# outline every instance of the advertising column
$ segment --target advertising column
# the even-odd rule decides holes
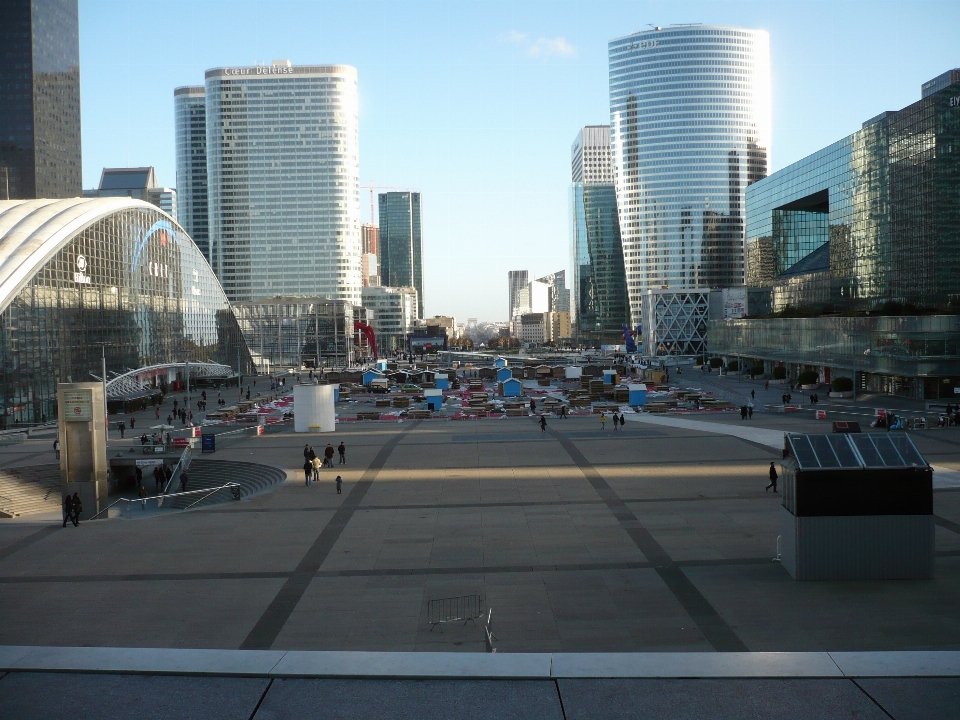
[[[89,518],[96,514],[105,503],[107,495],[107,471],[104,393],[102,383],[62,383],[57,385],[58,405],[58,434],[61,450],[60,462],[62,495],[78,493],[83,509],[79,519]]]

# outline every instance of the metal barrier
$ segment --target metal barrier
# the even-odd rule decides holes
[[[224,489],[230,489],[235,500],[240,500],[242,495],[241,490],[241,484],[230,482],[215,488],[207,488],[179,493],[167,494],[161,494],[134,499],[120,498],[101,510],[88,520],[93,520],[104,513],[106,513],[115,506],[121,503],[126,503],[120,512],[123,514],[130,510],[134,505],[139,504],[144,511],[148,503],[156,502],[158,510],[165,503],[175,498],[202,495],[194,502],[187,506],[184,510],[188,509],[204,499]]]
[[[170,487],[179,481],[180,476],[184,471],[188,469],[192,455],[192,448],[188,445],[184,450],[177,464],[171,474],[170,478],[164,486],[163,491],[165,495],[169,493]]]
[[[428,602],[428,618],[431,633],[434,628],[439,626],[442,632],[442,625],[449,622],[463,621],[464,625],[468,622],[475,622],[475,619],[482,616],[480,595],[468,595],[450,598],[433,600]]]

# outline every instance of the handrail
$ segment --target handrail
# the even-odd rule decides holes
[[[185,496],[206,493],[205,495],[184,509],[185,510],[206,498],[226,488],[235,489],[234,495],[235,499],[239,499],[239,488],[243,487],[239,483],[229,482],[225,484],[212,489],[206,488],[178,493],[168,494],[160,494],[149,496],[142,498],[119,498],[110,505],[88,519],[93,520],[99,515],[122,502],[129,504],[139,503],[145,505],[145,503],[154,500],[158,501],[158,507],[169,499]]]
[[[170,478],[164,486],[163,490],[163,494],[166,495],[169,493],[169,488],[178,477],[189,465],[189,455],[192,448],[188,445],[184,450],[177,464],[171,474]]]

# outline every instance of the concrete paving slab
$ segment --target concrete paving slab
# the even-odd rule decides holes
[[[275,681],[256,715],[254,720],[270,720],[303,717],[326,717],[350,720],[390,718],[398,720],[446,720],[453,717],[464,720],[495,718],[525,720],[563,720],[563,713],[554,683],[550,681],[498,681],[494,680],[424,681],[418,682],[402,681],[312,680],[283,679]]]
[[[312,652],[288,651],[270,672],[273,677],[304,677],[433,678],[545,679],[550,677],[551,656],[546,653],[473,653],[411,652],[361,652],[357,651],[335,652]]]
[[[266,676],[283,657],[284,651],[253,651],[231,650],[104,647],[48,647],[14,648],[0,648],[0,667],[11,670],[76,671],[112,673]],[[5,658],[10,649],[15,651]]]
[[[960,677],[960,651],[874,651],[872,652],[831,652],[830,656],[846,677],[932,677],[939,676]]]
[[[781,720],[795,720],[799,718],[815,718],[819,720],[848,720],[855,717],[861,720],[889,720],[888,716],[879,708],[851,681],[842,679],[756,679],[752,680],[714,679],[684,680],[675,679],[593,680],[562,679],[557,681],[563,703],[566,720],[579,720],[601,716],[606,720],[644,720],[648,719],[693,720],[742,720],[746,719]]]
[[[187,720],[246,720],[250,718],[269,682],[266,678],[186,677],[178,676],[89,675],[76,673],[32,673],[12,673],[0,679],[0,716],[6,720],[33,720],[38,717],[47,720],[129,720],[168,720],[172,718]]]
[[[955,720],[960,714],[960,679],[954,678],[872,678],[859,680],[858,685],[889,714],[897,720]]]
[[[552,676],[557,678],[759,678],[842,677],[842,673],[827,653],[754,653],[732,652],[720,653],[700,652],[656,653],[557,653],[553,655]]]
[[[737,437],[774,448],[783,449],[783,431],[746,426],[733,426],[722,423],[663,416],[644,413],[640,414],[625,415],[626,421],[690,430],[727,435]]]

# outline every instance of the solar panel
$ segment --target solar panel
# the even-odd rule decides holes
[[[790,435],[786,436],[799,469],[832,468],[877,468],[928,467],[927,463],[916,448],[909,436],[900,434],[854,434],[839,433],[830,435]]]

